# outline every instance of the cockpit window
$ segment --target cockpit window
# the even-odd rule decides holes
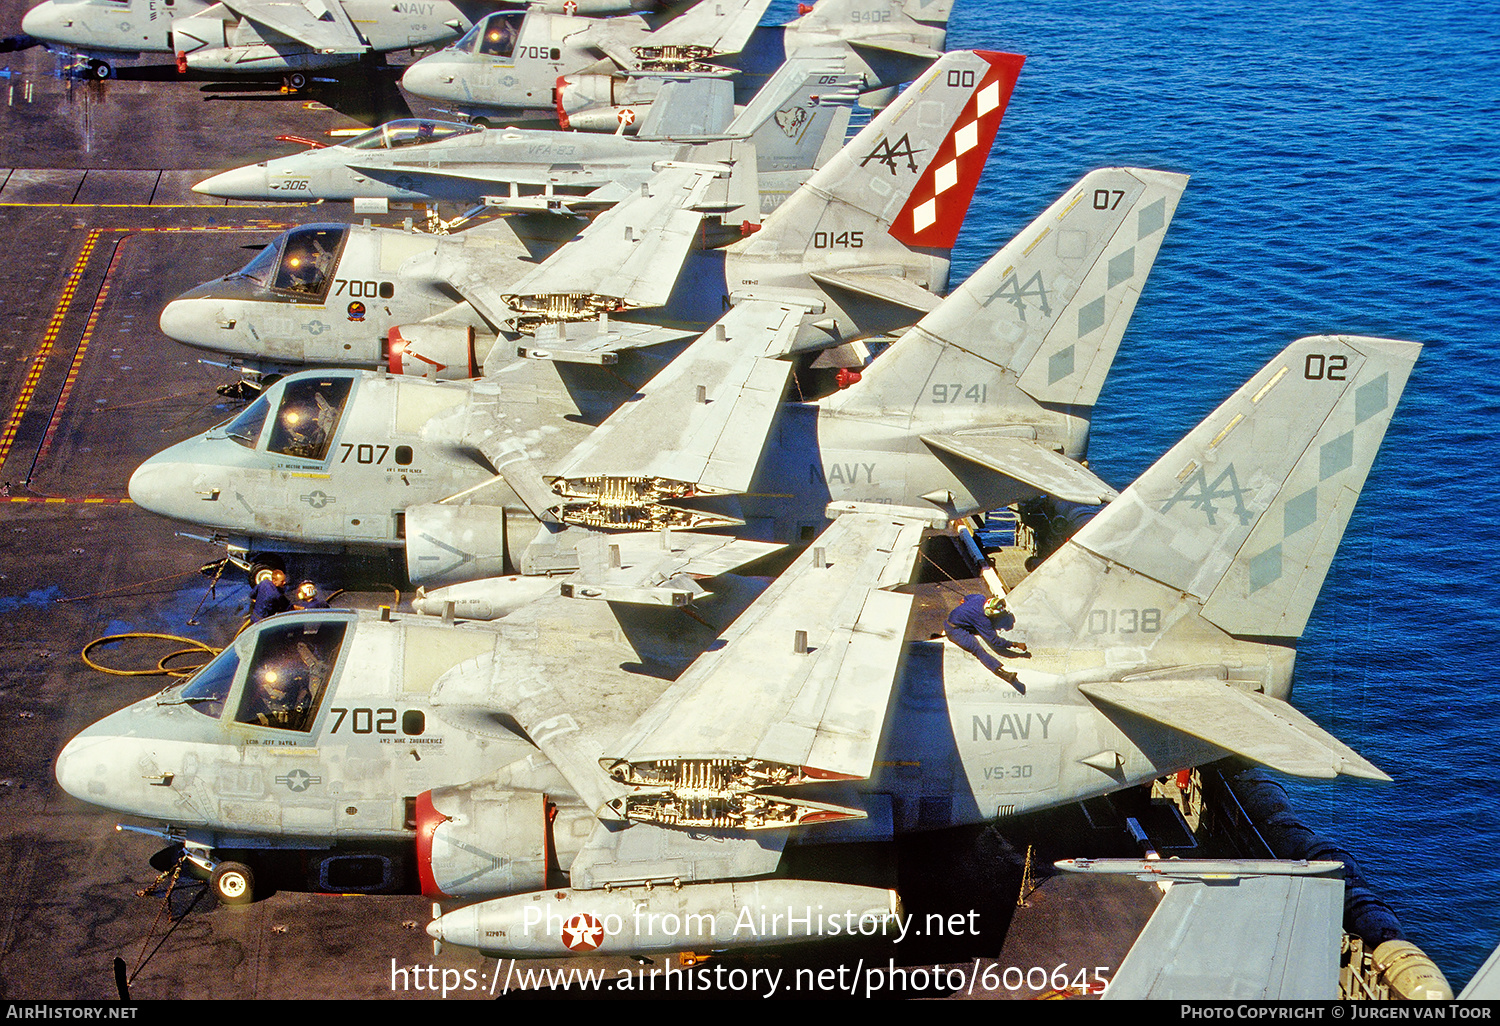
[[[394,149],[424,144],[461,135],[482,131],[478,126],[424,119],[405,119],[392,122],[358,136],[345,144],[348,148],[361,150]]]
[[[312,225],[293,230],[285,234],[272,288],[310,298],[320,299],[326,294],[346,228],[344,225]]]
[[[487,56],[509,58],[514,49],[524,15],[515,13],[489,15],[475,26],[481,32],[476,53]]]
[[[353,382],[348,377],[329,376],[296,379],[284,383],[281,402],[273,422],[267,448],[269,452],[315,460],[324,460],[330,447]]]
[[[269,628],[260,633],[250,667],[246,688],[236,718],[237,722],[305,733],[310,730],[327,687],[345,635],[347,623],[338,622],[303,622]]]
[[[240,664],[239,655],[233,647],[227,648],[206,665],[184,685],[175,697],[177,702],[188,705],[195,710],[208,716],[216,718],[222,714],[226,697],[233,683]]]
[[[243,277],[250,279],[262,287],[268,287],[274,273],[280,249],[279,239],[262,248],[258,254],[241,270],[229,277],[236,278]]]
[[[257,444],[270,409],[269,400],[263,395],[230,421],[224,430],[227,437],[248,448],[255,448]]]

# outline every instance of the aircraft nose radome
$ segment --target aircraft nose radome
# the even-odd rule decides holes
[[[176,464],[163,463],[152,457],[136,469],[128,482],[128,495],[134,504],[150,512],[165,516],[172,516],[173,497],[177,491],[178,476]]]
[[[104,782],[96,771],[100,766],[97,749],[109,742],[110,738],[92,734],[90,727],[69,741],[59,754],[55,764],[55,774],[58,784],[69,794],[84,801],[98,802]],[[93,791],[89,789],[93,781]]]
[[[40,38],[45,38],[50,34],[55,22],[55,6],[48,1],[28,11],[23,17],[21,25],[22,33]]]
[[[259,199],[266,198],[266,189],[265,174],[262,169],[251,166],[232,169],[213,176],[193,186],[194,193],[233,199]]]
[[[444,65],[432,66],[424,60],[411,65],[403,75],[400,82],[401,86],[411,93],[430,98],[449,99],[455,92],[452,73]]]
[[[167,304],[160,315],[159,324],[161,331],[170,338],[183,343],[193,345],[206,345],[203,332],[204,320],[202,305],[198,300],[177,299]]]
[[[445,913],[428,924],[426,931],[431,938],[461,946],[475,947],[479,946],[479,938],[476,906],[471,905],[456,909]]]

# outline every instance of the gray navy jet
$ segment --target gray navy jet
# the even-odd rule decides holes
[[[911,579],[924,531],[944,525],[943,512],[885,506],[830,511],[836,520],[766,591],[722,572],[690,609],[641,594],[672,582],[660,575],[690,560],[694,536],[643,534],[562,582],[558,590],[493,623],[441,623],[427,617],[324,611],[274,616],[250,628],[195,677],[97,722],[68,743],[55,765],[59,784],[77,798],[150,823],[145,829],[180,842],[226,900],[250,900],[255,862],[287,849],[306,859],[314,886],[342,876],[353,858],[388,868],[362,876],[369,891],[394,886],[412,865],[426,894],[457,904],[428,927],[434,938],[508,958],[722,949],[903,929],[898,894],[884,888],[775,876],[787,845],[866,839],[994,820],[1114,791],[1234,753],[1297,776],[1389,778],[1289,705],[1296,646],[1420,348],[1411,343],[1342,335],[1300,339],[1277,356],[1010,593],[1010,607],[1029,656],[1013,662],[1020,687],[1002,685],[966,651],[942,639],[907,641],[912,596],[894,590]]]
[[[823,0],[789,24],[775,27],[737,21],[728,31],[687,31],[692,12],[652,32],[644,21],[626,18],[592,22],[529,11],[496,13],[482,20],[460,41],[415,63],[404,73],[401,85],[410,93],[487,121],[502,113],[556,115],[567,128],[612,131],[645,115],[659,88],[659,80],[639,73],[662,71],[735,75],[736,102],[745,103],[788,56],[810,52],[843,54],[849,72],[864,77],[865,105],[876,109],[891,101],[900,85],[918,77],[944,50],[952,0]]]
[[[412,582],[430,586],[504,575],[557,572],[578,566],[574,543],[585,527],[641,531],[727,529],[746,537],[789,543],[821,530],[830,501],[922,505],[955,519],[1047,492],[1090,504],[1113,497],[1113,490],[1082,467],[1091,412],[1187,181],[1181,175],[1138,169],[1103,169],[1088,174],[960,287],[836,394],[813,402],[800,398],[794,364],[804,323],[825,313],[808,297],[749,294],[664,370],[648,349],[624,349],[612,365],[551,339],[554,349],[505,365],[475,382],[431,382],[359,371],[306,372],[285,377],[235,419],[149,459],[131,476],[130,497],[143,508],[209,529],[240,552],[259,547],[404,546]]]
[[[556,218],[497,219],[448,237],[354,225],[306,225],[282,234],[242,270],[189,291],[163,309],[160,328],[171,338],[225,355],[251,369],[279,371],[305,364],[374,367],[435,377],[473,377],[492,354],[508,363],[516,336],[560,324],[571,338],[619,335],[621,318],[700,332],[747,292],[794,299],[822,310],[804,329],[803,347],[821,348],[860,334],[903,328],[936,305],[947,287],[949,257],[1024,58],[1007,54],[963,52],[946,55],[757,226],[753,176],[731,166],[745,144],[729,140],[721,163],[674,163],[658,172],[642,195],[608,209],[579,234]]]
[[[595,211],[636,194],[655,174],[653,166],[665,161],[691,162],[701,143],[740,139],[754,144],[762,214],[769,213],[843,145],[850,111],[861,80],[843,73],[839,59],[806,57],[790,59],[750,104],[735,117],[725,81],[713,79],[671,83],[681,95],[674,102],[658,104],[636,136],[586,134],[512,128],[488,130],[475,125],[422,119],[394,121],[335,146],[316,148],[222,172],[193,187],[200,194],[247,200],[446,202],[511,211]]]
[[[149,53],[175,53],[179,70],[196,69],[216,73],[278,73],[295,89],[307,84],[307,72],[352,64],[370,55],[452,41],[470,29],[478,16],[493,10],[496,4],[424,0],[390,3],[373,0],[227,0],[211,3],[204,0],[46,0],[23,15],[21,30],[53,50],[87,56],[90,75],[104,80],[114,73],[112,62]],[[529,6],[544,12],[596,17],[644,10],[644,5],[628,0],[549,0]]]

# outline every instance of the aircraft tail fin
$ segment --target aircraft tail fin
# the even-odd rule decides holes
[[[842,56],[792,56],[767,82],[724,132],[729,137],[749,138],[753,141],[760,172],[814,169],[829,137],[836,135],[835,149],[841,147],[851,108],[857,100],[863,76],[846,73]]]
[[[1295,341],[1194,429],[1017,588],[1017,595],[1090,594],[1095,611],[1119,596],[1103,592],[1130,587],[1137,574],[1197,605],[1199,616],[1231,636],[1294,639],[1302,633],[1421,346],[1411,342],[1351,336],[1316,336]]]
[[[1089,172],[866,370],[861,381],[826,402],[841,414],[887,418],[901,410],[910,429],[925,432],[977,431],[1014,419],[1015,410],[1069,409],[1078,423],[1065,447],[1076,457],[1085,450],[1088,413],[1096,401],[1186,183],[1186,176],[1147,169],[1111,168]]]
[[[904,23],[911,22],[946,28],[954,6],[954,0],[820,0],[791,24],[795,29],[837,33],[846,37],[857,37],[862,34],[873,35],[888,35],[900,31]],[[941,52],[943,44],[939,41],[934,48]]]
[[[1019,55],[985,52],[955,52],[943,56],[769,217],[758,234],[742,244],[745,255],[784,258],[792,254],[805,254],[806,265],[851,268],[905,264],[912,249],[949,250],[954,244],[1024,59]]]

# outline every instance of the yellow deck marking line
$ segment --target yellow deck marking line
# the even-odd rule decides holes
[[[127,239],[131,234],[146,232],[182,232],[203,231],[242,232],[286,229],[289,225],[272,223],[244,226],[206,226],[94,228],[89,230],[79,257],[64,284],[57,307],[49,321],[5,427],[0,434],[0,467],[6,462],[23,418],[26,414],[47,361],[51,356],[62,324],[69,312],[82,277],[102,234],[106,232],[122,232]],[[76,377],[82,358],[97,321],[98,312],[109,289],[109,277],[115,266],[112,259],[82,336],[77,354],[72,362],[56,407],[44,433],[38,457],[43,454],[64,407],[64,401]]]
[[[41,375],[44,366],[52,350],[59,331],[96,244],[104,229],[94,228],[87,235],[80,254],[63,288],[58,305],[44,332],[42,341],[34,357],[19,394],[11,416],[0,436],[0,467],[4,464]]]

